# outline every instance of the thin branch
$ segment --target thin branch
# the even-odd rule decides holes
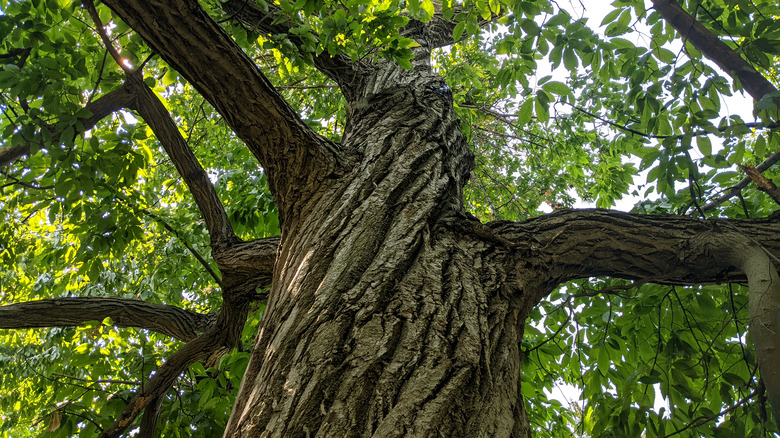
[[[84,118],[79,118],[76,127],[80,126],[84,128],[74,130],[74,137],[92,128],[99,121],[111,114],[122,109],[127,108],[132,104],[133,97],[124,83],[122,86],[90,103],[82,108],[90,112],[91,116]],[[44,146],[39,138],[38,139],[27,141],[25,144],[16,146],[7,146],[0,149],[0,167],[6,166],[22,156],[30,154],[32,149],[32,145],[35,144],[39,147]],[[52,132],[52,144],[59,143],[62,132]]]
[[[559,328],[550,336],[543,341],[531,348],[525,351],[524,354],[526,355],[538,349],[558,336],[562,332],[564,328],[566,328],[571,320],[571,316],[567,311],[567,316],[566,320],[562,322]]]
[[[241,332],[248,313],[248,303],[239,303],[226,301],[219,314],[217,323],[206,332],[182,347],[160,366],[142,390],[131,399],[117,420],[107,429],[100,434],[98,438],[116,438],[129,428],[140,413],[166,393],[188,366],[197,361],[206,359],[213,353],[220,350],[233,348],[240,340]]]
[[[26,182],[20,180],[14,176],[0,169],[0,174],[11,180],[12,182],[0,186],[2,188],[14,185],[18,185],[27,188],[35,190],[49,190],[54,188],[54,186],[39,186],[39,185]]]
[[[757,186],[758,189],[766,193],[780,206],[780,189],[775,184],[775,183],[767,178],[754,167],[747,165],[739,165],[739,166]]]
[[[574,298],[581,298],[592,297],[602,295],[615,295],[620,297],[624,296],[619,292],[629,290],[640,287],[646,282],[638,280],[627,285],[614,285],[606,287],[601,289],[588,292],[584,292],[576,294],[569,295],[569,299]]]
[[[133,381],[116,380],[110,379],[104,380],[100,380],[87,379],[74,376],[67,375],[54,373],[53,376],[76,380],[86,382],[93,384],[104,384],[102,383],[111,384],[118,384],[136,386],[140,386],[141,382]]]
[[[716,199],[701,207],[701,210],[706,212],[715,208],[733,197],[738,195],[752,180],[748,177],[746,177],[734,186],[732,187],[725,193]],[[779,161],[780,161],[780,152],[776,152],[769,157],[757,166],[754,168],[759,172],[763,172]]]
[[[127,75],[127,80],[136,96],[134,107],[155,134],[186,184],[200,210],[209,231],[212,247],[222,246],[237,240],[224,208],[208,176],[187,144],[167,110],[159,98],[142,80],[140,74],[134,73]]]
[[[82,0],[82,4],[88,12],[92,19],[96,27],[96,29],[107,50],[120,68],[128,74],[132,69],[124,64],[124,60],[119,53],[113,46],[113,44],[108,37],[103,24],[92,0]]]
[[[668,438],[679,434],[689,429],[695,428],[712,421],[714,421],[723,416],[736,409],[758,395],[758,390],[756,390],[735,404],[714,415],[706,417],[702,416],[695,419],[690,423],[684,427],[664,436],[664,438]]]
[[[179,232],[175,229],[166,221],[158,215],[144,208],[139,208],[132,205],[123,197],[115,193],[114,196],[130,208],[137,213],[140,213],[152,219],[159,224],[166,230],[179,240],[182,244],[204,268],[207,272],[215,281],[218,285],[222,286],[222,281],[218,274],[213,270],[208,262],[181,236]]]

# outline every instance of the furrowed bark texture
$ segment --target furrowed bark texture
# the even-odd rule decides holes
[[[76,326],[92,320],[101,321],[109,316],[118,327],[136,327],[155,331],[183,341],[189,341],[213,326],[216,320],[216,315],[208,314],[201,314],[172,306],[148,303],[140,300],[105,297],[76,297],[72,298],[57,298],[0,306],[0,329],[38,328],[64,326]]]
[[[495,267],[505,265],[507,255],[477,240],[463,240],[447,224],[458,217],[461,189],[471,165],[471,157],[453,114],[451,95],[442,82],[432,75],[418,74],[416,81],[404,79],[406,86],[381,89],[381,81],[364,80],[363,99],[353,103],[343,145],[361,152],[363,159],[342,182],[306,206],[301,224],[284,231],[269,309],[226,436],[525,436],[528,432],[520,390],[520,340],[523,323],[522,301],[510,281]],[[388,69],[376,75],[384,78],[399,73]]]

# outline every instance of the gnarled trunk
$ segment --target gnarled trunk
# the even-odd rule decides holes
[[[529,430],[520,393],[520,343],[525,312],[517,279],[507,278],[502,267],[511,262],[509,252],[487,244],[478,237],[465,239],[456,224],[466,220],[461,212],[462,189],[473,161],[453,114],[451,95],[445,84],[431,75],[421,74],[386,89],[373,81],[362,99],[352,104],[343,146],[361,152],[349,175],[322,185],[322,189],[285,223],[268,309],[226,436],[385,436],[528,436]]]

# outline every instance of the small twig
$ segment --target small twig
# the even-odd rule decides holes
[[[141,382],[107,379],[109,380],[95,380],[82,378],[74,376],[67,375],[55,373],[51,375],[54,376],[76,380],[90,383],[95,384],[107,383],[108,384],[120,384],[136,386],[140,386]]]
[[[568,324],[571,320],[571,315],[566,311],[567,316],[566,320],[562,322],[560,326],[553,334],[553,335],[526,351],[525,353],[528,354],[538,349],[555,338],[559,334],[563,331],[564,328],[568,326]]]
[[[577,298],[592,297],[604,294],[608,295],[612,295],[621,296],[620,291],[624,291],[633,289],[641,286],[646,282],[638,280],[628,285],[615,285],[611,286],[598,290],[589,292],[585,292],[577,294],[573,294],[569,295],[569,298]]]
[[[11,175],[4,171],[0,170],[0,174],[13,181],[10,183],[8,183],[1,186],[0,187],[1,188],[7,187],[13,185],[19,185],[30,189],[39,190],[49,190],[55,187],[50,185],[48,186],[41,186],[34,184],[25,182],[20,180],[12,175]]]
[[[175,236],[182,244],[197,260],[201,264],[211,277],[215,280],[218,285],[222,286],[222,282],[221,279],[211,267],[209,263],[180,235],[176,229],[175,229],[163,219],[154,213],[144,208],[140,208],[130,204],[128,201],[118,194],[114,193],[116,198],[133,210],[149,217],[161,225],[166,230]]]
[[[114,47],[107,35],[103,24],[100,19],[99,15],[92,0],[83,0],[82,3],[88,12],[94,22],[96,29],[108,52],[123,71],[127,73],[131,73],[131,68],[125,65],[124,61],[118,51]]]
[[[663,438],[668,438],[681,433],[691,428],[698,427],[711,421],[715,420],[728,413],[736,409],[758,395],[758,390],[756,390],[738,402],[734,405],[730,407],[725,409],[718,413],[708,417],[699,417],[691,422],[686,426],[670,434],[664,436]]]

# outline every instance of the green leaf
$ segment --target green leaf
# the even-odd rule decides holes
[[[542,89],[561,96],[571,94],[571,91],[569,87],[561,82],[555,81],[551,81],[542,85]]]
[[[453,32],[453,39],[458,42],[461,38],[464,32],[466,26],[466,22],[460,22],[454,27]]]

